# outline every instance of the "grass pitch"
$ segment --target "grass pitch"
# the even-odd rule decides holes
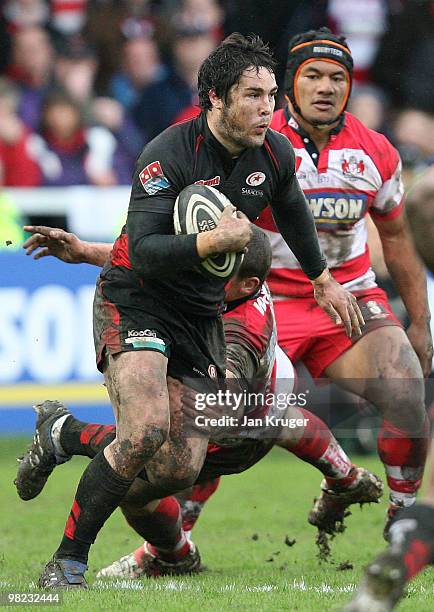
[[[91,588],[86,592],[64,593],[62,608],[70,611],[122,610],[207,611],[246,610],[303,612],[335,610],[349,599],[361,577],[363,566],[385,547],[381,536],[386,506],[385,498],[381,504],[354,508],[352,517],[347,518],[347,531],[333,542],[333,563],[319,564],[316,558],[315,531],[305,520],[313,498],[318,493],[321,476],[315,469],[277,448],[259,464],[245,474],[223,478],[220,488],[207,505],[193,533],[208,571],[196,577],[95,583],[96,570],[139,546],[140,540],[127,526],[118,511],[106,524],[91,552],[88,577]],[[24,450],[29,440],[1,438],[0,443],[0,475],[1,497],[0,534],[0,590],[27,592],[36,590],[36,581],[44,563],[48,560],[59,543],[78,480],[87,460],[77,458],[56,469],[40,497],[27,503],[19,500],[12,482],[16,471],[15,457]],[[413,582],[399,610],[425,612],[434,610],[433,570],[429,569]],[[382,476],[382,467],[376,459],[363,457],[359,462]],[[343,571],[337,568],[343,561],[352,564],[354,568]],[[296,541],[291,547],[284,543],[287,536]]]

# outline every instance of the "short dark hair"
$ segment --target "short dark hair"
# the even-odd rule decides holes
[[[252,238],[248,245],[248,250],[239,269],[237,274],[238,278],[243,279],[251,277],[258,277],[262,284],[268,275],[271,265],[272,257],[271,244],[269,238],[261,229],[252,224]]]
[[[252,66],[258,71],[261,67],[265,67],[271,72],[275,71],[276,63],[268,46],[256,35],[245,37],[239,33],[233,33],[224,40],[208,57],[201,65],[198,75],[198,86],[199,104],[202,110],[208,110],[212,107],[209,97],[210,90],[214,89],[218,97],[228,103],[228,94],[231,87],[239,81],[243,72]]]

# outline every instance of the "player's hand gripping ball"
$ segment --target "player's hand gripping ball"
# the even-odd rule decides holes
[[[221,215],[225,207],[232,204],[228,198],[216,189],[206,185],[193,185],[188,186],[181,191],[176,200],[174,210],[174,227],[176,235],[200,233],[212,230],[216,228]],[[207,258],[201,262],[201,271],[210,276],[221,278],[230,278],[240,266],[244,257],[244,253],[222,253]]]

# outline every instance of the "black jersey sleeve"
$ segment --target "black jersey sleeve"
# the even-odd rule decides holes
[[[296,177],[295,170],[295,155],[291,145],[285,137],[281,137],[287,142],[279,142],[279,160],[280,164],[279,173],[279,186],[271,204],[273,216],[280,233],[298,260],[305,274],[312,280],[318,277],[327,266],[327,262],[319,244],[318,237],[313,216]]]
[[[171,276],[180,271],[190,269],[199,263],[201,259],[198,254],[196,244],[197,234],[173,236],[173,221],[171,215],[154,212],[129,212],[127,220],[128,245],[129,257],[133,270],[143,278],[157,278],[167,274]]]
[[[166,274],[174,275],[179,271],[190,269],[201,261],[196,248],[197,235],[174,235],[173,213],[176,197],[183,188],[192,182],[189,172],[189,161],[190,150],[188,139],[182,130],[173,127],[163,133],[146,146],[137,163],[134,175],[127,220],[127,227],[129,256],[133,269],[143,278],[156,278]]]

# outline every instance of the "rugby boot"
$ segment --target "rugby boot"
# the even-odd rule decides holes
[[[135,551],[125,556],[99,571],[96,576],[97,579],[106,578],[114,578],[133,579],[145,576],[149,577],[172,576],[198,573],[202,571],[200,554],[194,543],[190,541],[190,552],[183,558],[175,562],[168,562],[161,559],[152,552],[149,543],[145,541],[143,545]]]
[[[65,559],[53,559],[47,563],[38,581],[38,587],[45,589],[86,589],[87,585],[84,574],[87,569],[87,565],[77,561]]]
[[[378,477],[364,468],[353,466],[352,470],[356,470],[356,477],[350,486],[342,487],[338,483],[331,488],[325,479],[321,482],[321,493],[319,498],[315,499],[313,507],[310,512],[308,518],[308,522],[327,534],[332,535],[344,531],[344,518],[352,513],[348,511],[349,506],[356,503],[362,504],[367,503],[378,503],[383,493],[383,483]]]
[[[391,549],[383,553],[366,568],[364,578],[352,601],[343,608],[342,612],[388,612],[394,609],[395,605],[403,595],[405,587],[405,579],[406,571],[402,559],[402,554]]]
[[[23,456],[18,458],[19,465],[17,475],[14,481],[19,497],[26,501],[35,498],[42,490],[48,478],[56,466],[69,460],[70,456],[61,456],[56,453],[50,430],[58,418],[70,414],[68,410],[61,402],[48,400],[34,406],[37,417],[34,436],[32,444]]]

